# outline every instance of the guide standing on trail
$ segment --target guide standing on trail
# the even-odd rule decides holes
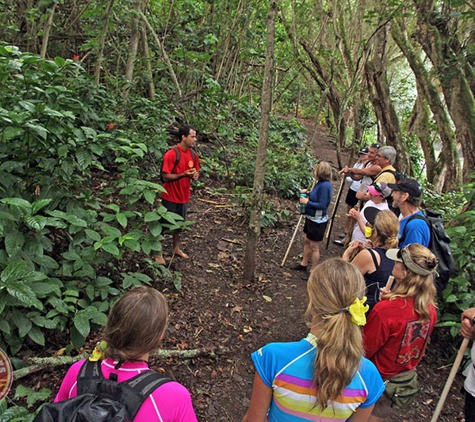
[[[302,278],[308,281],[309,274],[314,267],[318,264],[320,258],[319,243],[323,240],[328,222],[328,208],[331,202],[332,194],[332,186],[330,181],[332,176],[332,170],[330,164],[324,161],[320,161],[314,168],[314,175],[317,182],[310,193],[306,188],[300,192],[309,196],[300,196],[300,204],[305,205],[305,210],[304,241],[304,246],[303,255],[300,263],[291,267],[292,270],[304,271],[308,272]],[[308,267],[311,262],[310,269]]]
[[[197,180],[199,176],[200,166],[198,156],[192,149],[195,144],[197,139],[196,132],[192,127],[184,126],[179,129],[178,135],[180,140],[177,146],[167,151],[164,155],[161,174],[164,181],[164,187],[167,191],[162,194],[162,205],[170,212],[180,215],[185,221],[187,213],[188,204],[190,197],[191,180]],[[190,257],[180,249],[180,230],[175,230],[172,235],[173,247],[173,255],[177,255],[185,259]],[[154,259],[160,264],[165,265],[165,260],[161,254]]]

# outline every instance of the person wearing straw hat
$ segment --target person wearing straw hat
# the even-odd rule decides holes
[[[417,395],[417,375],[415,371],[417,365],[425,354],[427,343],[435,325],[437,316],[435,304],[436,292],[434,277],[436,273],[437,259],[429,249],[419,244],[410,244],[401,249],[390,249],[386,252],[386,256],[395,261],[392,274],[395,279],[395,286],[391,292],[383,287],[380,301],[374,307],[363,330],[363,337],[365,352],[365,356],[375,364],[383,378],[388,382],[385,393],[376,404],[369,422],[383,422],[389,414],[393,405],[403,406]],[[402,379],[411,383],[412,395],[401,401],[402,394],[396,394],[394,386],[398,384],[402,385]]]

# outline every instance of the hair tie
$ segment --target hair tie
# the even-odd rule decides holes
[[[362,299],[356,298],[352,304],[349,307],[340,309],[340,312],[348,312],[351,316],[351,322],[359,326],[364,326],[366,323],[366,318],[365,314],[369,309],[369,305],[364,305],[367,299],[365,295]]]
[[[95,347],[92,353],[92,356],[89,357],[89,361],[95,362],[100,360],[104,360],[105,358],[105,352],[107,348],[107,342],[103,341],[99,342],[97,342]]]

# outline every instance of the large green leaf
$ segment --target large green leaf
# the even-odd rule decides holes
[[[51,203],[52,199],[42,199],[34,202],[33,201],[32,208],[32,214],[35,214],[40,210],[46,206]]]
[[[25,242],[25,238],[22,232],[16,230],[12,230],[6,234],[5,239],[5,249],[8,255],[12,256],[18,253],[22,248]]]
[[[39,327],[35,326],[34,325],[28,333],[28,337],[36,343],[42,346],[46,345],[45,344],[45,338],[43,333]]]
[[[31,288],[27,285],[21,282],[11,280],[13,281],[9,281],[6,287],[9,294],[17,299],[21,302],[26,306],[29,307],[33,306],[39,309],[43,309],[42,303],[37,299],[35,294]]]
[[[31,213],[32,208],[32,204],[29,202],[21,198],[5,198],[1,200],[1,202],[7,204],[7,205],[16,206],[20,208],[29,213]]]
[[[82,337],[86,338],[90,331],[90,313],[86,310],[81,310],[76,313],[76,314],[73,319],[74,325],[77,330]]]

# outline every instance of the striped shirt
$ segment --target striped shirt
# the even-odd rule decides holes
[[[360,367],[350,383],[336,400],[329,402],[327,408],[323,410],[316,402],[317,398],[317,389],[312,379],[315,358],[317,349],[315,336],[310,334],[299,342],[279,343],[271,343],[253,353],[252,358],[257,371],[265,385],[273,389],[273,397],[268,414],[268,422],[287,422],[308,421],[331,422],[346,421],[358,407],[366,408],[372,406],[379,398],[385,389],[384,384],[375,366],[365,358],[361,359]]]

